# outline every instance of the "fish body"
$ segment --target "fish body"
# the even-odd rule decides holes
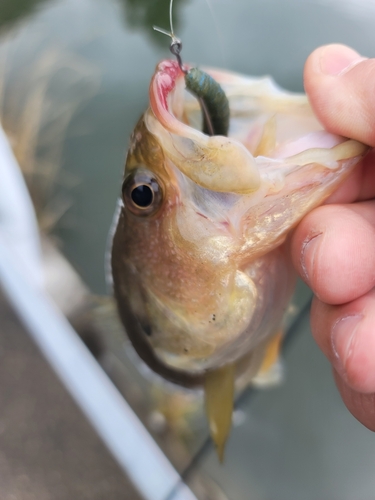
[[[277,332],[295,284],[295,276],[285,244],[287,235],[306,213],[323,202],[347,176],[368,149],[362,144],[324,131],[312,113],[306,97],[282,91],[269,78],[255,79],[223,71],[211,70],[207,71],[224,89],[230,104],[230,124],[228,136],[208,136],[201,132],[201,117],[199,103],[185,91],[184,75],[176,61],[165,60],[158,65],[150,85],[150,107],[141,118],[132,134],[125,169],[120,210],[112,246],[112,270],[115,295],[121,317],[135,349],[152,369],[171,381],[188,386],[203,384],[206,374],[230,365],[235,367],[235,377],[248,370],[255,375],[261,364],[267,345]]]

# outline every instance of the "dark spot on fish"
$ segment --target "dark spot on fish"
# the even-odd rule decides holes
[[[184,348],[184,352],[187,353],[188,353],[188,349],[186,348]]]
[[[90,325],[86,325],[76,328],[82,340],[93,356],[97,359],[99,359],[105,351],[105,348],[101,340],[100,336],[100,332],[97,332],[94,326]]]
[[[143,324],[142,327],[145,334],[150,337],[152,334],[152,330],[151,326],[147,324]]]
[[[213,314],[212,316],[212,320],[215,321],[216,319],[216,314]]]

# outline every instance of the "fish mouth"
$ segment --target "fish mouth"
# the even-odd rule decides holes
[[[180,356],[164,352],[158,349],[154,349],[148,340],[153,334],[153,330],[150,324],[139,321],[129,309],[124,316],[119,312],[133,347],[141,359],[153,373],[161,377],[171,383],[190,389],[203,387],[207,374],[217,370],[217,366],[199,370],[184,369]],[[254,357],[252,352],[243,352],[235,361],[236,379],[241,376],[243,372],[247,372],[249,360]],[[263,340],[257,347],[258,347],[262,353],[266,343]],[[228,363],[220,363],[224,366]],[[259,362],[256,366],[260,364],[261,358]]]
[[[149,131],[158,138],[163,145],[164,152],[179,170],[201,187],[218,192],[230,192],[240,194],[247,194],[256,191],[260,185],[260,174],[253,156],[243,144],[235,139],[223,136],[209,136],[183,122],[185,97],[184,92],[184,74],[179,67],[177,62],[168,60],[160,63],[157,68],[150,85],[150,101],[151,109],[145,114],[145,122]]]
[[[161,62],[157,67],[150,86],[150,108],[144,116],[146,127],[159,141],[167,158],[186,176],[200,187],[216,192],[222,192],[240,195],[248,195],[260,190],[267,183],[273,191],[276,184],[280,184],[280,167],[283,167],[285,176],[304,165],[316,163],[330,169],[337,169],[340,161],[364,154],[369,148],[358,142],[339,137],[324,131],[311,111],[306,96],[286,92],[276,86],[271,80],[266,78],[257,82],[232,74],[226,74],[216,71],[210,72],[220,83],[224,83],[232,93],[239,93],[230,96],[231,120],[232,128],[228,137],[218,135],[208,136],[188,123],[187,110],[194,99],[185,91],[184,74],[176,61],[167,60]],[[255,87],[254,103],[250,106],[249,117],[252,121],[252,126],[245,137],[234,130],[243,127],[241,123],[241,103],[246,97],[246,89],[249,85]],[[291,129],[290,136],[285,136],[285,128]],[[255,136],[257,144],[250,145]],[[298,126],[302,122],[302,132]],[[307,139],[301,141],[301,136]],[[237,120],[237,125],[232,124]]]
[[[197,300],[197,296],[191,294],[188,302],[175,300],[164,296],[158,290],[154,290],[149,286],[143,288],[142,297],[142,304],[133,309],[142,328],[143,338],[151,348],[162,364],[174,370],[180,370],[195,374],[203,373],[235,360],[243,354],[239,348],[240,340],[252,322],[255,304],[256,291],[254,283],[244,272],[236,271],[230,281],[219,286],[215,294],[206,293],[214,298],[207,297],[203,300]],[[251,338],[255,345],[258,341],[256,335]]]
[[[155,373],[159,375],[164,379],[172,383],[189,388],[198,387],[203,385],[205,371],[195,372],[193,373],[187,370],[180,369],[166,365],[155,352],[148,339],[152,336],[153,329],[150,323],[140,320],[126,301],[122,300],[118,311],[132,345],[138,355],[147,366]]]
[[[116,273],[114,281],[114,290],[120,316],[135,350],[151,369],[170,380],[183,385],[199,385],[204,373],[236,360],[243,355],[240,338],[252,322],[255,304],[256,290],[253,280],[243,272],[236,271],[225,279],[226,270],[218,284],[216,279],[211,281],[216,293],[207,292],[206,297],[202,297],[200,291],[202,287],[207,288],[205,279],[200,283],[201,278],[198,273],[194,288],[186,291],[186,296],[177,298],[179,291],[167,295],[148,280],[134,279],[137,274],[132,274],[131,268],[122,268],[121,275]],[[253,334],[252,341],[258,344],[258,339]]]

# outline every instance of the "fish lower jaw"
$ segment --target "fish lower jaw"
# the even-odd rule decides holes
[[[181,304],[163,300],[154,293],[149,292],[148,311],[149,322],[152,327],[147,339],[150,345],[161,362],[170,367],[195,371],[211,369],[232,361],[244,354],[240,348],[232,348],[248,329],[252,320],[257,301],[257,291],[253,282],[247,274],[237,270],[227,282],[218,288],[220,292],[216,294],[221,297],[212,302],[203,297],[200,303],[191,310],[182,308]],[[230,360],[227,355],[230,351]]]
[[[218,346],[209,353],[204,353],[193,355],[187,353],[171,352],[161,348],[154,348],[154,352],[160,363],[172,370],[182,371],[194,376],[199,376],[209,371],[217,370],[229,364],[235,364],[245,357],[249,356],[253,351],[258,349],[259,345],[263,345],[263,341],[257,342],[253,345],[248,345],[246,349],[237,349],[234,345],[238,337],[221,346]]]

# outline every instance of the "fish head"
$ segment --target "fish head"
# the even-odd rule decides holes
[[[183,73],[176,62],[164,61],[158,65],[150,85],[150,107],[141,118],[132,135],[125,168],[122,195],[112,249],[112,274],[119,311],[130,338],[137,351],[153,369],[173,380],[186,376],[198,380],[205,372],[238,360],[266,340],[274,331],[280,321],[293,288],[294,276],[289,257],[283,245],[287,234],[309,210],[323,201],[347,175],[367,148],[361,144],[324,132],[312,113],[305,96],[293,95],[279,89],[268,79],[256,80],[225,72],[210,71],[223,86],[231,104],[231,129],[228,137],[204,135],[200,130],[198,103],[186,93]]]

